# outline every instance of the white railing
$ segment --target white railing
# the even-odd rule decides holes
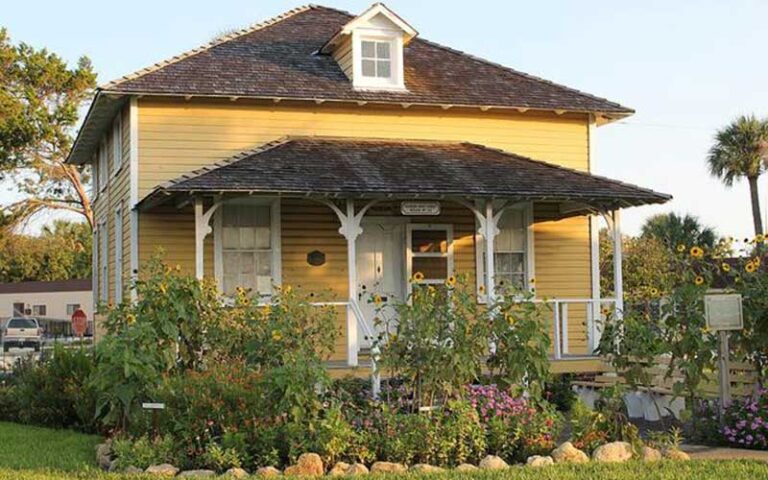
[[[553,324],[553,359],[557,360],[596,357],[595,351],[599,343],[601,332],[600,325],[605,316],[604,307],[611,312],[615,309],[616,300],[612,298],[590,299],[568,298],[557,298],[535,301],[548,305],[552,308]],[[584,309],[578,308],[575,316],[584,321],[586,328],[586,343],[581,352],[576,352],[572,347],[569,332],[569,326],[573,320],[574,307],[584,306]]]

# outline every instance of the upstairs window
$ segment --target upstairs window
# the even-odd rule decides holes
[[[363,40],[361,44],[362,74],[366,77],[389,79],[392,77],[392,64],[391,43],[387,41]]]
[[[106,188],[108,181],[108,177],[109,173],[108,168],[108,158],[107,143],[105,138],[103,138],[100,143],[98,154],[98,166],[97,170],[98,178],[98,190],[102,191]]]
[[[123,153],[122,130],[122,117],[119,111],[113,123],[112,135],[113,155],[113,160],[112,164],[113,174],[116,175],[120,170],[122,166]]]

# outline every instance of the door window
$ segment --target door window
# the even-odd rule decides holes
[[[419,283],[430,284],[443,284],[452,273],[453,265],[452,228],[448,225],[409,225],[408,242],[409,277],[420,277]]]

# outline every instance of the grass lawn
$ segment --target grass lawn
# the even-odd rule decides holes
[[[0,480],[33,480],[88,479],[121,480],[158,477],[120,475],[102,473],[95,468],[95,445],[100,441],[98,437],[66,431],[59,431],[0,422]],[[589,480],[593,479],[616,480],[664,479],[675,480],[689,479],[706,480],[768,479],[768,465],[752,461],[695,461],[684,463],[665,462],[654,464],[644,464],[637,462],[615,465],[590,464],[582,466],[558,465],[543,469],[514,468],[501,472],[481,472],[474,474],[449,473],[434,475],[406,475],[378,477],[392,479],[399,478],[416,479],[427,476],[430,480],[454,479],[491,480]]]

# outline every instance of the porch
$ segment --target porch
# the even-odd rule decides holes
[[[343,370],[370,367],[369,341],[375,334],[370,298],[375,294],[389,303],[407,300],[412,274],[423,273],[426,283],[443,283],[451,275],[464,274],[476,283],[479,302],[491,302],[499,287],[509,281],[536,291],[537,301],[550,305],[553,369],[560,371],[587,371],[602,368],[593,354],[599,340],[599,322],[606,311],[622,312],[621,249],[614,247],[616,298],[600,298],[597,234],[598,215],[606,219],[617,247],[621,246],[620,209],[627,206],[665,201],[668,196],[475,145],[323,139],[287,139],[240,155],[213,168],[191,174],[160,187],[141,203],[141,216],[182,216],[194,226],[194,270],[197,277],[214,276],[225,293],[239,283],[268,299],[272,284],[296,285],[308,290],[328,293],[328,302],[339,310],[340,341],[330,366]]]

